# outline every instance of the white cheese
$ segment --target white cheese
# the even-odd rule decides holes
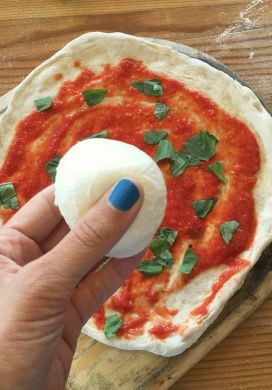
[[[133,178],[143,186],[144,192],[144,200],[141,210],[128,230],[107,255],[113,257],[122,258],[135,255],[147,246],[161,223],[165,212],[166,204],[166,189],[164,179],[160,170],[153,160],[145,153],[134,146],[118,141],[94,138],[82,141],[73,146],[62,158],[57,169],[55,185],[55,201],[59,208],[62,215],[70,228],[74,227],[79,219],[97,202],[99,198],[119,180],[124,177]]]

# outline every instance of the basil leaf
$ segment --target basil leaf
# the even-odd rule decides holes
[[[163,266],[156,261],[156,258],[155,260],[147,261],[142,261],[138,267],[138,270],[146,276],[151,276],[160,274],[162,272]]]
[[[47,163],[45,167],[47,171],[53,182],[55,182],[56,172],[56,170],[58,166],[61,159],[61,156],[56,155],[52,160],[51,160]]]
[[[232,221],[228,221],[220,225],[219,228],[221,235],[224,241],[228,244],[231,240],[235,232],[236,232],[240,225],[237,221],[233,220]]]
[[[192,155],[187,155],[189,163],[190,168],[192,166],[196,166],[200,164],[201,162],[200,160],[196,158],[191,156]]]
[[[207,215],[213,208],[217,201],[217,198],[211,198],[209,199],[198,200],[193,202],[192,201],[192,206],[194,209],[197,215],[200,219],[204,219]]]
[[[162,252],[161,252],[159,256],[155,259],[158,263],[159,264],[168,269],[172,266],[174,262],[173,257],[171,253],[168,249],[166,249]]]
[[[193,269],[199,258],[197,254],[190,249],[187,249],[184,255],[183,261],[179,270],[181,273],[186,274],[190,274]]]
[[[170,110],[170,108],[166,105],[162,103],[158,102],[157,104],[156,102],[154,114],[157,119],[162,119],[166,117]]]
[[[187,140],[184,145],[191,155],[193,157],[199,160],[204,161],[208,161],[211,157],[215,155],[216,151],[216,145],[218,141],[215,136],[206,131],[203,132],[203,131],[198,134]]]
[[[1,203],[5,209],[18,209],[19,207],[17,195],[13,184],[12,182],[7,182],[5,183],[1,183],[0,186],[0,201]]]
[[[103,89],[92,89],[90,90],[86,90],[82,92],[82,94],[88,106],[93,106],[98,104],[103,101],[107,94],[107,90]]]
[[[146,131],[144,134],[144,140],[145,144],[157,144],[162,140],[167,137],[168,133],[167,131],[161,130],[157,130],[155,131]]]
[[[222,182],[226,184],[228,181],[224,174],[224,168],[223,163],[219,162],[214,162],[216,163],[210,165],[205,169],[212,171]]]
[[[53,102],[53,98],[51,97],[43,97],[45,98],[41,98],[34,100],[34,103],[38,112],[43,111],[51,107],[51,106]]]
[[[88,137],[84,138],[84,140],[96,138],[107,138],[108,134],[108,131],[106,130],[104,130],[99,133],[94,134]]]
[[[104,328],[104,333],[107,338],[111,338],[115,335],[119,328],[123,325],[123,321],[122,320],[118,314],[112,314],[114,315],[107,316],[105,321]]]
[[[157,239],[164,240],[166,240],[169,244],[171,246],[173,245],[177,237],[178,233],[178,231],[172,229],[167,227],[163,227],[159,229],[156,234]]]
[[[139,91],[144,93],[148,95],[155,96],[162,96],[163,94],[163,90],[161,85],[161,81],[157,79],[150,79],[152,80],[140,81],[136,81],[131,83],[132,86]]]
[[[100,265],[94,272],[96,272],[100,271],[103,267],[107,265],[112,258],[111,257],[107,258],[104,262],[103,261]]]
[[[158,148],[154,158],[156,162],[157,162],[164,159],[170,159],[175,160],[176,154],[173,148],[173,147],[172,143],[167,140],[161,140],[158,145]]]
[[[176,157],[175,160],[171,162],[171,172],[174,177],[180,176],[189,166],[190,165],[190,161],[188,157],[183,151],[180,151],[176,153]]]
[[[149,248],[155,256],[159,255],[161,253],[166,249],[169,249],[170,247],[170,246],[169,242],[165,239],[154,239],[150,244]]]

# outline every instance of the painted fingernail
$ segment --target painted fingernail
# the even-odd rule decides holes
[[[133,182],[128,179],[121,179],[115,186],[110,194],[108,199],[111,205],[115,208],[121,211],[127,211],[136,203],[140,196],[140,193],[137,187]]]

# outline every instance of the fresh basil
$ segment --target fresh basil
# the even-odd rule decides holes
[[[104,328],[104,333],[105,335],[108,339],[113,337],[121,326],[123,325],[123,322],[121,318],[118,314],[112,314],[114,315],[107,316],[105,321]]]
[[[204,219],[207,215],[213,208],[217,201],[217,198],[211,198],[209,199],[198,200],[193,202],[192,201],[192,206],[194,209],[197,215],[200,219]]]
[[[157,144],[162,140],[166,138],[168,134],[168,132],[163,130],[157,130],[155,131],[146,131],[144,134],[144,140],[145,144]]]
[[[84,140],[96,138],[107,138],[108,134],[108,131],[106,130],[104,130],[99,133],[94,134],[88,137],[84,138]]]
[[[172,143],[167,140],[164,139],[159,142],[157,151],[154,158],[156,162],[160,161],[164,159],[168,159],[175,160],[176,156]]]
[[[51,106],[53,102],[53,98],[48,96],[48,97],[41,98],[34,100],[34,103],[36,107],[36,110],[40,112],[41,111],[43,111],[51,107]]]
[[[156,102],[154,113],[155,117],[160,120],[166,117],[170,110],[170,109],[166,104],[158,102],[157,104]]]
[[[18,209],[19,205],[17,195],[14,186],[12,182],[7,182],[5,183],[1,183],[0,186],[0,202],[6,210],[7,209]]]
[[[184,144],[186,148],[192,157],[197,159],[201,161],[208,161],[211,157],[215,155],[216,151],[216,145],[218,141],[215,136],[206,131],[201,131],[200,133],[187,140]]]
[[[148,95],[155,96],[162,96],[163,94],[163,89],[161,85],[161,81],[158,79],[150,79],[152,80],[140,81],[135,81],[131,83],[132,86],[139,91],[144,93]]]
[[[161,253],[172,246],[179,232],[170,228],[164,227],[160,228],[156,234],[156,238],[152,241],[149,247],[153,254],[156,256],[160,255]]]
[[[219,230],[224,241],[227,245],[230,242],[233,236],[239,227],[240,225],[237,221],[233,220],[232,221],[228,221],[224,223],[219,226]]]
[[[156,234],[156,238],[162,240],[166,240],[169,244],[171,246],[173,245],[177,237],[178,233],[179,232],[168,227],[163,227],[159,229]]]
[[[165,250],[161,252],[159,256],[156,257],[156,259],[157,263],[168,269],[170,269],[174,262],[172,254],[169,249],[165,249]]]
[[[150,244],[149,248],[155,256],[156,256],[163,252],[164,250],[169,248],[170,246],[168,241],[163,239],[154,239]]]
[[[190,274],[197,262],[199,258],[197,254],[192,250],[191,249],[187,249],[184,255],[183,261],[180,267],[179,271],[184,274]]]
[[[150,276],[157,275],[161,273],[163,269],[163,266],[159,263],[158,263],[156,259],[155,260],[147,261],[142,261],[138,267],[138,270],[146,276]]]
[[[187,154],[189,155],[187,155],[189,163],[189,167],[194,166],[196,166],[200,164],[201,162],[200,160],[196,158],[191,156],[192,155]]]
[[[56,155],[52,160],[48,161],[48,162],[45,167],[47,171],[53,182],[55,182],[56,172],[56,170],[58,166],[61,159],[61,156]]]
[[[106,266],[112,258],[111,257],[107,258],[104,262],[103,261],[100,265],[94,272],[98,272],[99,271],[103,268],[105,267],[103,266]]]
[[[82,94],[88,106],[93,106],[98,104],[102,102],[106,96],[107,94],[107,90],[103,89],[93,89],[89,90],[86,90],[82,92]]]
[[[215,163],[210,165],[205,169],[212,171],[222,182],[226,184],[228,181],[224,174],[224,167],[222,162],[215,162]]]
[[[190,165],[190,161],[188,157],[183,151],[180,151],[176,153],[176,158],[171,163],[171,172],[174,177],[180,176]]]

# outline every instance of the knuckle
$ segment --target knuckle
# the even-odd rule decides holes
[[[74,230],[74,234],[81,244],[87,247],[92,248],[95,246],[99,246],[104,244],[107,239],[107,228],[105,223],[103,223],[103,218],[97,224],[95,220],[90,221],[85,215],[81,220],[77,228]]]

